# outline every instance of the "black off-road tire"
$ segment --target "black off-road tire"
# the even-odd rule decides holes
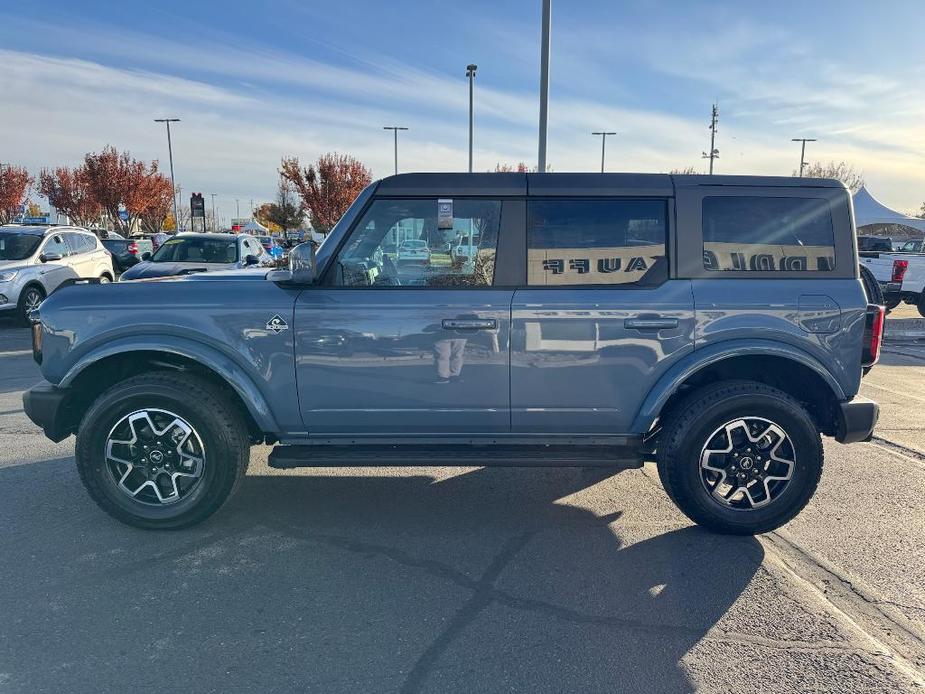
[[[923,318],[925,318],[925,289],[919,296],[916,306],[918,311]]]
[[[697,390],[666,413],[657,444],[657,467],[660,479],[668,495],[684,514],[697,524],[719,533],[749,535],[769,532],[792,520],[808,502],[817,488],[823,470],[823,450],[820,436],[810,415],[798,401],[778,389],[752,381],[726,381]],[[792,477],[777,497],[761,508],[737,509],[724,506],[711,495],[701,479],[700,456],[712,433],[730,421],[744,417],[756,417],[769,420],[781,426],[793,443],[795,462]]]
[[[868,303],[880,305],[885,305],[885,301],[883,293],[879,283],[871,271],[865,265],[859,265],[860,275],[866,294]]]
[[[199,523],[217,511],[234,493],[245,475],[250,455],[249,434],[244,415],[217,386],[192,374],[169,371],[158,371],[130,378],[111,387],[95,400],[84,416],[78,430],[75,456],[80,477],[91,497],[105,511],[118,520],[138,528],[176,530]],[[203,442],[205,455],[202,477],[187,497],[168,505],[150,506],[133,499],[118,487],[105,459],[106,440],[116,423],[132,412],[150,408],[163,409],[180,416],[191,425]]]

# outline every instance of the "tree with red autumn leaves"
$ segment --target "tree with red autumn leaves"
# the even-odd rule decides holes
[[[92,226],[99,222],[101,208],[90,193],[85,169],[82,165],[74,168],[62,166],[52,170],[44,169],[39,174],[39,192],[48,199],[51,206],[68,217],[72,222],[81,226]]]
[[[85,226],[97,224],[104,211],[117,230],[130,231],[138,220],[147,231],[159,231],[172,204],[172,188],[169,178],[160,173],[157,161],[146,164],[131,157],[129,152],[119,153],[113,146],[108,146],[98,153],[89,153],[85,156],[83,164],[74,168],[64,167],[42,171],[39,180],[39,191],[49,199],[50,204],[66,215],[75,223]],[[119,213],[124,208],[128,219],[122,220]]]
[[[8,223],[18,213],[20,208],[25,202],[29,188],[34,181],[25,168],[13,166],[0,162],[0,224]]]
[[[326,233],[334,226],[357,196],[372,180],[371,171],[358,160],[353,157],[334,152],[322,155],[315,163],[303,169],[297,157],[283,158],[281,164],[280,175],[292,184],[301,197],[311,217],[312,225],[317,232]]]
[[[112,146],[108,146],[98,153],[87,153],[84,163],[91,195],[107,214],[118,229],[127,230],[132,228],[136,218],[145,213],[151,214],[163,206],[164,181],[170,187],[170,182],[159,173],[157,160],[148,165],[131,157],[128,151],[120,153]],[[128,218],[124,222],[120,217],[120,208],[125,208]]]

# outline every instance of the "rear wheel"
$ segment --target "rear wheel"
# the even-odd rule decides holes
[[[735,381],[708,386],[694,393],[667,414],[657,445],[658,473],[666,491],[682,512],[695,522],[717,532],[737,534],[756,534],[774,530],[794,518],[813,495],[820,479],[823,465],[823,453],[820,436],[811,418],[802,405],[784,392],[757,382]]]
[[[29,313],[33,310],[38,308],[45,299],[45,294],[41,287],[34,285],[29,285],[21,291],[17,307],[17,318],[22,325],[29,325]]]
[[[922,317],[925,317],[925,290],[923,290],[918,299],[917,303],[917,307],[918,311]]]
[[[84,416],[77,435],[76,459],[81,478],[90,495],[102,509],[119,520],[138,527],[153,529],[179,529],[202,521],[220,508],[233,492],[245,474],[250,448],[247,428],[241,415],[215,385],[195,376],[170,372],[156,372],[129,379],[112,387],[97,399]]]

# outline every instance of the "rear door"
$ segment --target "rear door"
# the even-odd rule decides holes
[[[350,435],[402,436],[509,432],[510,428],[509,360],[511,287],[504,287],[502,267],[512,258],[499,244],[501,227],[510,221],[523,227],[522,202],[507,204],[498,199],[421,197],[373,200],[332,258],[320,285],[301,292],[295,311],[297,375],[300,405],[305,425],[311,436]],[[446,248],[456,229],[471,226],[482,231],[479,251],[470,262],[453,262]],[[431,254],[429,263],[398,263],[399,249],[406,240],[425,243]]]
[[[690,280],[673,279],[668,260],[671,200],[666,196],[573,198],[529,198],[527,214],[527,287],[517,290],[512,304],[512,428],[515,433],[625,434],[654,382],[673,364],[693,349],[693,302]]]

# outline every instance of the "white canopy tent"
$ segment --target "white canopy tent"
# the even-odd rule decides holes
[[[925,233],[925,219],[918,218],[909,216],[891,209],[873,197],[863,185],[853,196],[855,218],[857,227],[873,224],[895,225],[902,225],[916,229]]]
[[[241,232],[259,236],[269,235],[269,229],[253,219],[241,227]]]

